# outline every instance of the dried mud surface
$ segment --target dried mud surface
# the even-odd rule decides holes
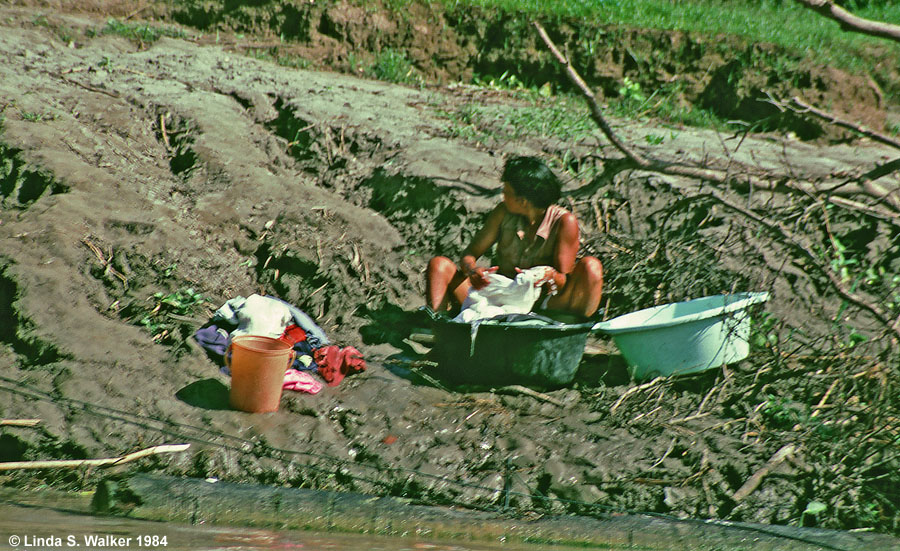
[[[437,108],[467,101],[506,101],[465,87],[406,88],[335,73],[290,69],[175,37],[140,46],[118,36],[99,35],[68,46],[28,8],[0,6],[0,97],[2,112],[0,192],[0,418],[42,418],[36,429],[4,428],[0,436],[0,460],[110,456],[154,444],[191,442],[191,452],[142,462],[138,468],[180,475],[412,497],[423,502],[487,507],[505,505],[542,514],[647,511],[692,517],[799,525],[810,502],[825,495],[848,511],[829,518],[832,529],[864,525],[857,508],[867,497],[865,484],[823,474],[834,465],[814,436],[796,428],[767,426],[758,415],[769,396],[806,388],[817,402],[832,380],[825,365],[787,363],[761,379],[753,359],[704,376],[640,386],[629,380],[614,344],[597,337],[572,386],[545,392],[553,401],[480,389],[448,389],[421,375],[422,357],[405,338],[416,322],[411,314],[422,303],[422,269],[432,251],[458,251],[476,221],[498,198],[496,176],[506,153],[555,154],[568,145],[537,140],[486,145],[450,137]],[[586,247],[601,255],[611,274],[610,313],[622,313],[663,300],[730,290],[771,290],[768,310],[812,336],[834,332],[835,299],[811,284],[798,267],[790,277],[771,276],[780,253],[730,224],[726,213],[713,207],[677,213],[672,239],[689,231],[729,242],[730,254],[706,258],[702,250],[646,251],[645,262],[661,256],[679,270],[692,258],[707,287],[644,287],[628,278],[621,244],[604,238],[598,227],[627,236],[634,247],[670,229],[656,217],[686,183],[636,174],[616,180],[598,200],[572,202],[585,222]],[[250,415],[227,409],[227,379],[189,337],[227,299],[256,292],[275,293],[313,315],[334,341],[363,350],[370,368],[317,395],[286,394],[276,414]],[[763,134],[746,138],[731,159],[822,175],[858,171],[892,156],[889,149],[863,141],[826,147]],[[190,287],[207,299],[188,314],[172,314],[151,331],[136,322],[159,303],[153,293],[171,294]],[[722,158],[722,135],[684,129],[656,149],[675,159],[687,152]],[[89,484],[98,474],[53,472],[39,476],[7,475],[3,483],[20,486]],[[736,501],[734,494],[780,450],[794,442],[798,451],[773,467],[757,490]],[[51,21],[75,30],[104,25],[92,15],[46,12]],[[616,122],[624,137],[638,143],[659,129],[649,124]],[[883,377],[886,367],[851,356],[840,361],[862,366],[858,380]],[[609,146],[581,143],[570,150],[582,156]],[[892,466],[892,447],[874,459]],[[897,512],[876,501],[875,515]],[[780,200],[774,196],[740,198],[743,202]]]

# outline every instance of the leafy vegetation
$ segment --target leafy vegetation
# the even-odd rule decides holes
[[[413,84],[419,82],[419,79],[412,64],[403,52],[392,49],[386,49],[381,52],[375,61],[366,72],[371,76],[380,80],[394,83],[407,84]]]
[[[192,316],[207,304],[205,296],[192,288],[188,287],[169,293],[157,292],[148,299],[153,304],[152,308],[144,312],[136,319],[136,323],[145,328],[153,335],[152,339],[157,342],[177,347],[182,345],[187,335],[183,335],[179,329],[183,325],[178,318]]]
[[[102,29],[101,34],[115,34],[143,44],[153,43],[162,37],[183,38],[187,36],[185,32],[176,28],[149,25],[145,23],[129,23],[112,18],[107,21],[106,26]]]

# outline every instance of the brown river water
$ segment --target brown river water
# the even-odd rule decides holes
[[[78,494],[51,491],[21,491],[0,487],[0,551],[377,551],[535,551],[539,550],[572,551],[585,549],[663,551],[876,551],[900,551],[897,539],[885,535],[754,525],[723,527],[694,522],[648,521],[626,516],[592,528],[595,544],[579,541],[577,545],[522,543],[522,539],[488,538],[490,531],[481,525],[484,537],[478,538],[480,522],[473,519],[469,537],[451,540],[438,540],[414,535],[388,536],[370,534],[293,530],[198,523],[160,522],[117,516],[99,516],[90,514],[91,491]],[[573,519],[570,536],[576,536],[581,528]],[[621,532],[630,533],[635,532],[624,539],[615,535]]]
[[[164,522],[155,522],[117,517],[92,516],[63,508],[18,503],[0,502],[0,550],[37,551],[261,551],[475,551],[535,551],[540,549],[567,550],[576,548],[559,546],[514,544],[498,541],[494,543],[476,542],[443,542],[411,538],[383,537],[371,535],[329,533],[202,525],[187,525]]]

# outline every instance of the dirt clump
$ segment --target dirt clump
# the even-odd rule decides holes
[[[337,73],[287,68],[180,35],[137,40],[99,31],[108,23],[87,13],[65,14],[46,2],[38,22],[33,9],[0,8],[2,127],[0,138],[0,304],[0,417],[43,419],[38,429],[3,428],[0,460],[100,457],[167,441],[192,442],[191,452],[140,466],[176,475],[402,496],[425,502],[543,514],[650,512],[674,516],[899,531],[895,342],[874,314],[846,301],[808,259],[761,223],[750,224],[734,207],[765,214],[814,240],[824,259],[856,278],[854,259],[873,270],[858,291],[888,299],[900,247],[896,223],[872,206],[863,216],[774,188],[766,192],[728,189],[729,204],[705,194],[684,196],[696,183],[628,170],[606,180],[598,177],[616,158],[600,140],[572,147],[548,136],[488,144],[451,132],[444,111],[484,100],[484,92],[460,87],[404,87]],[[773,296],[756,318],[753,355],[748,361],[693,377],[633,382],[612,342],[597,337],[572,386],[540,390],[552,400],[487,388],[449,388],[408,341],[422,297],[422,269],[434,252],[456,255],[499,194],[496,178],[505,155],[523,152],[545,155],[560,169],[578,168],[566,200],[583,221],[584,249],[602,258],[608,275],[607,317],[665,302],[726,292],[767,289]],[[317,395],[287,394],[278,413],[259,417],[227,409],[228,380],[190,337],[225,300],[254,293],[273,293],[312,315],[334,341],[362,349],[370,368]],[[781,167],[813,177],[861,172],[892,156],[891,148],[873,143],[810,144],[771,133],[747,135],[733,148],[716,132],[616,121],[625,139],[672,159],[706,151],[710,162]],[[58,473],[45,477],[5,474],[2,483],[27,487],[48,481],[67,488],[90,484],[98,474]],[[332,33],[372,46],[347,26],[357,19],[329,4]],[[248,7],[240,31],[280,28]],[[522,99],[491,92],[496,103]],[[788,444],[776,466],[765,467]],[[760,485],[745,486],[763,471]]]

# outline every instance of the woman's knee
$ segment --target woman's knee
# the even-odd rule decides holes
[[[603,281],[603,267],[601,261],[595,257],[590,256],[580,259],[576,267],[576,271],[579,271],[584,278],[592,285],[602,285]]]
[[[449,279],[454,275],[457,270],[456,264],[450,259],[444,256],[434,256],[429,262],[427,270],[427,275],[431,278],[439,274],[444,276]]]

